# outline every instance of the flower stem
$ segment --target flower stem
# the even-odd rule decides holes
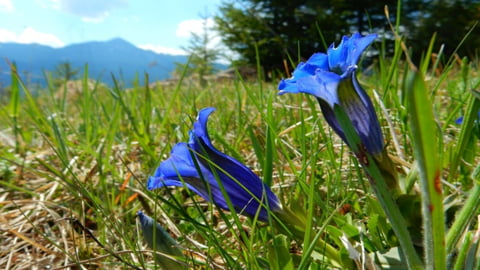
[[[423,264],[414,247],[409,233],[407,229],[405,220],[400,211],[397,204],[393,201],[392,195],[379,172],[378,168],[369,168],[363,167],[366,169],[370,183],[375,194],[383,208],[399,241],[406,261],[410,269],[424,269]],[[370,160],[374,161],[371,157]]]
[[[334,106],[334,112],[343,130],[349,145],[366,172],[368,179],[375,194],[386,214],[392,226],[392,228],[400,243],[406,261],[409,269],[424,269],[423,264],[414,247],[409,233],[407,229],[405,220],[393,198],[395,196],[389,188],[387,184],[389,183],[388,179],[392,180],[391,177],[397,177],[389,172],[389,170],[379,169],[387,166],[382,165],[379,160],[374,159],[372,155],[365,151],[359,137],[354,128],[352,123],[343,109],[338,106]],[[382,157],[388,157],[386,153],[382,153]]]
[[[291,234],[298,240],[303,241],[305,236],[305,221],[293,212],[290,208],[285,207],[280,210],[275,212],[281,224],[275,223],[281,231],[287,231]],[[341,266],[348,269],[350,268],[341,260],[340,252],[336,248],[329,244],[325,241],[317,236],[312,235],[310,241],[315,243],[315,249],[320,252],[329,260],[337,266]]]

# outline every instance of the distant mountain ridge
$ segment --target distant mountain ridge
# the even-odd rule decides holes
[[[107,84],[112,85],[111,73],[118,80],[123,82],[129,88],[137,74],[142,83],[145,72],[149,74],[150,81],[163,80],[169,78],[174,70],[176,62],[184,63],[188,60],[188,56],[182,55],[158,54],[152,51],[141,49],[122,39],[117,38],[103,42],[95,41],[69,45],[61,48],[53,48],[48,46],[36,44],[0,43],[0,85],[4,86],[10,84],[10,68],[5,60],[16,63],[18,71],[24,82],[30,85],[35,84],[46,85],[44,70],[53,72],[58,64],[68,61],[74,69],[79,69],[82,75],[84,67],[88,62],[89,75],[90,79],[97,79]]]

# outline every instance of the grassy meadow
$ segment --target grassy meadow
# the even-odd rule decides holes
[[[315,98],[303,94],[278,96],[277,84],[280,78],[267,82],[254,78],[242,78],[221,82],[210,81],[205,89],[185,79],[172,86],[150,85],[146,77],[140,76],[133,88],[107,87],[84,76],[78,83],[79,91],[72,93],[66,88],[48,88],[35,94],[13,75],[10,94],[2,100],[0,112],[0,269],[127,269],[157,269],[152,250],[145,242],[135,215],[140,209],[161,224],[183,249],[189,269],[341,269],[339,265],[332,265],[308,236],[322,239],[339,250],[343,259],[356,252],[361,255],[352,269],[373,269],[373,263],[385,269],[407,269],[399,254],[399,240],[356,158],[326,123]],[[446,241],[446,256],[439,258],[440,251],[433,251],[435,263],[443,260],[445,269],[479,269],[479,198],[478,188],[480,177],[479,132],[475,117],[480,107],[478,62],[474,59],[445,58],[428,50],[418,68],[422,76],[412,79],[412,70],[398,41],[393,57],[380,57],[359,71],[359,81],[372,99],[381,124],[388,151],[400,176],[400,185],[406,196],[398,204],[409,223],[405,224],[417,251],[423,259],[422,217],[419,213],[422,176],[432,163],[440,169],[436,178],[443,191],[441,202],[445,216],[446,235],[439,235],[435,227],[432,234]],[[176,143],[188,141],[188,133],[200,109],[215,106],[208,125],[213,143],[217,148],[243,162],[267,183],[285,206],[305,214],[307,237],[299,240],[263,222],[221,210],[185,188],[163,188],[148,192],[146,182]],[[424,102],[417,103],[406,94],[411,90],[424,93]],[[465,116],[463,124],[454,123],[461,116]],[[412,122],[420,123],[420,127],[412,128]],[[419,143],[418,133],[427,145]]]

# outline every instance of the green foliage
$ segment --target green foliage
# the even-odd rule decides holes
[[[441,1],[416,1],[417,3],[412,10],[405,23],[411,34],[407,36],[408,41],[414,48],[415,58],[419,58],[423,51],[428,45],[428,40],[424,37],[429,37],[435,32],[437,36],[434,48],[438,49],[443,46],[446,57],[450,56],[455,52],[462,56],[475,57],[480,46],[480,28],[478,24],[480,17],[480,0],[459,0],[451,1],[443,0]],[[466,36],[465,35],[471,30],[473,31]]]
[[[432,171],[440,173],[443,197],[429,197],[436,209],[443,207],[446,223],[437,215],[429,233],[434,242],[444,237],[445,246],[431,246],[433,261],[439,268],[445,268],[445,262],[454,269],[474,269],[479,265],[477,228],[480,205],[479,164],[479,143],[474,127],[479,104],[478,94],[479,76],[475,61],[452,62],[439,71],[428,53],[420,69],[424,77],[418,75],[411,84],[405,53],[397,40],[393,58],[382,58],[371,66],[369,74],[359,73],[360,82],[372,98],[384,132],[388,153],[394,161],[405,196],[393,200],[387,188],[372,185],[370,177],[380,174],[376,168],[368,168],[368,176],[346,147],[328,127],[322,118],[316,100],[302,95],[277,96],[276,83],[248,82],[241,79],[223,83],[212,82],[208,88],[193,87],[180,81],[177,85],[150,87],[148,75],[131,89],[124,89],[118,84],[111,88],[89,83],[88,68],[84,68],[79,95],[63,98],[47,91],[35,96],[13,72],[11,96],[0,108],[0,217],[2,221],[0,240],[5,248],[0,259],[0,268],[22,269],[40,265],[46,261],[53,267],[117,269],[126,268],[155,269],[154,255],[142,239],[140,229],[136,224],[135,212],[141,210],[153,217],[182,248],[186,263],[194,269],[339,269],[338,261],[346,268],[354,269],[358,265],[368,268],[373,263],[385,269],[407,269],[400,247],[415,244],[408,252],[423,254],[424,249],[422,223],[418,211],[422,202],[419,190],[432,187]],[[291,213],[285,213],[304,226],[299,236],[266,223],[221,210],[182,188],[146,191],[146,179],[165,158],[173,145],[188,138],[188,131],[198,110],[207,106],[218,108],[209,125],[212,139],[221,150],[245,163],[266,181]],[[397,205],[404,220],[404,229],[397,229],[380,201],[388,197],[388,204]],[[466,116],[462,125],[455,124],[453,120],[462,115]],[[447,228],[446,237],[442,233],[442,224]]]
[[[398,0],[381,1],[367,0],[357,1],[339,0],[308,1],[302,0],[288,1],[262,0],[243,0],[241,1],[226,1],[220,7],[220,12],[215,19],[223,41],[229,48],[240,55],[239,64],[247,64],[254,65],[256,61],[255,46],[258,47],[260,59],[265,72],[279,71],[286,75],[290,72],[286,68],[288,60],[295,63],[299,60],[308,58],[313,52],[324,51],[331,42],[340,40],[340,33],[347,34],[355,32],[373,32],[384,34],[386,45],[384,52],[393,55],[395,44],[391,30],[385,17],[385,6],[388,7],[390,19],[405,38],[412,49],[415,63],[421,58],[429,44],[430,38],[436,32],[435,51],[443,45],[448,58],[454,51],[463,56],[474,57],[480,45],[480,28],[475,26],[479,18],[480,0],[444,1]],[[469,30],[475,27],[463,44],[461,42]]]
[[[445,228],[443,202],[443,190],[441,182],[441,172],[439,160],[438,141],[437,137],[435,133],[436,125],[432,109],[431,102],[428,98],[428,92],[421,72],[413,71],[406,86],[407,98],[409,106],[409,118],[411,122],[411,134],[415,158],[419,167],[420,175],[420,182],[422,201],[423,227],[423,234],[425,251],[425,262],[428,269],[446,269],[445,232]]]
[[[202,33],[191,33],[192,35],[189,46],[183,49],[190,54],[189,60],[186,64],[176,63],[176,68],[175,72],[180,75],[186,69],[186,74],[190,76],[194,74],[197,76],[201,87],[207,86],[207,81],[206,76],[212,74],[216,71],[214,67],[214,62],[218,60],[220,56],[220,50],[215,47],[218,44],[212,44],[214,38],[211,33],[211,27],[208,25],[209,21],[205,16],[202,22]]]
[[[70,62],[67,61],[59,63],[56,67],[53,73],[54,81],[53,80],[53,85],[57,88],[61,86],[67,82],[76,78],[79,72],[79,68],[73,68]]]

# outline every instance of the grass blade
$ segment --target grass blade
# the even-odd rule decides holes
[[[480,99],[475,97],[474,95],[470,95],[468,101],[466,112],[463,120],[462,127],[459,134],[456,146],[453,153],[453,157],[450,163],[449,170],[450,173],[447,181],[451,182],[455,179],[458,173],[458,168],[460,164],[462,155],[465,151],[467,146],[470,139],[473,135],[474,123],[478,116],[478,112],[480,109]]]
[[[410,116],[412,142],[414,147],[414,153],[420,174],[420,184],[422,200],[422,209],[424,232],[424,236],[425,262],[428,269],[446,269],[445,233],[444,215],[443,208],[443,197],[439,157],[438,140],[434,131],[438,129],[434,118],[431,101],[429,100],[427,90],[421,73],[417,71],[412,74],[406,89],[407,95],[409,118]]]
[[[414,248],[410,235],[405,225],[406,223],[396,203],[395,203],[391,192],[387,186],[386,182],[375,162],[372,156],[365,152],[364,154],[368,162],[363,162],[365,171],[366,171],[373,190],[387,216],[398,239],[408,265],[410,269],[422,269],[423,267],[420,259]],[[361,144],[360,139],[345,111],[340,106],[335,106],[334,109],[335,114],[344,132],[348,142],[352,147],[353,152],[358,153]]]

